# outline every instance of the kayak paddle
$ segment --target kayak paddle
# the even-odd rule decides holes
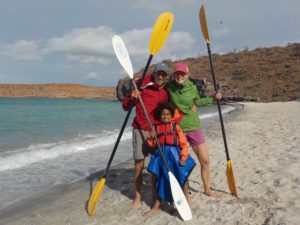
[[[231,194],[236,196],[237,198],[237,191],[232,167],[231,162],[228,151],[228,149],[225,132],[220,104],[219,100],[217,100],[217,103],[222,132],[224,143],[227,161],[227,165],[226,170],[228,184]],[[199,12],[199,16],[202,33],[206,42],[208,51],[210,65],[213,81],[215,92],[217,92],[217,87],[212,60],[210,46],[210,40],[209,36],[207,23],[205,14],[204,5],[202,5]]]
[[[166,160],[160,145],[158,141],[157,135],[155,135],[155,139],[164,163],[166,167],[168,172],[171,190],[173,199],[176,207],[179,213],[183,220],[188,220],[192,219],[192,214],[189,205],[181,188],[177,180],[171,171]],[[123,41],[119,36],[115,35],[112,39],[113,48],[116,55],[120,63],[131,79],[135,89],[138,90],[135,82],[133,79],[133,71],[131,61],[126,47]],[[151,130],[153,130],[153,126],[151,122],[143,101],[140,95],[138,95],[138,98],[143,110],[143,111]]]
[[[169,34],[173,24],[174,18],[173,14],[169,12],[165,12],[160,14],[156,21],[152,31],[149,47],[150,56],[149,57],[146,66],[140,79],[137,86],[139,89],[150,65],[152,59],[154,55],[158,52],[165,42],[165,41]],[[88,201],[87,211],[90,216],[95,212],[96,204],[101,195],[103,189],[106,181],[106,177],[118,146],[125,128],[128,120],[130,116],[134,103],[132,102],[130,106],[124,121],[113,149],[103,176],[102,177],[95,186]]]

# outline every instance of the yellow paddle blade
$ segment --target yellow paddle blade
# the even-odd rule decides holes
[[[155,23],[152,33],[150,41],[149,51],[151,55],[155,55],[158,52],[165,42],[165,41],[169,34],[173,24],[174,18],[173,14],[169,12],[165,12],[161,14],[160,14]]]
[[[204,37],[207,44],[211,43],[210,42],[210,40],[209,36],[207,23],[206,18],[205,12],[204,5],[202,5],[199,12],[199,16],[200,22],[202,33]]]
[[[226,171],[227,179],[229,187],[229,189],[232,195],[235,195],[237,198],[237,191],[235,183],[234,174],[233,176],[233,171],[231,163],[230,159],[229,161],[228,159],[227,164]]]
[[[92,216],[95,210],[96,206],[96,204],[100,196],[105,185],[106,178],[102,178],[96,185],[93,190],[89,200],[88,203],[87,211],[90,216]]]

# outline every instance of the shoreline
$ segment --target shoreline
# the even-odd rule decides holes
[[[30,149],[26,147],[24,150],[20,151],[21,155],[12,156],[9,160],[2,159],[0,178],[1,182],[0,189],[5,190],[0,197],[0,212],[11,205],[25,198],[29,198],[40,193],[48,190],[58,185],[72,183],[88,176],[92,173],[102,169],[106,164],[111,153],[115,139],[105,135],[85,135],[83,132],[79,139],[65,139],[61,136],[62,141],[55,141],[50,143],[55,147],[47,149],[47,145],[31,145]],[[126,160],[132,158],[131,141],[131,126],[129,123],[122,137],[127,139],[122,141],[119,147],[118,152],[112,163],[117,164]],[[214,122],[209,121],[217,119],[216,106],[212,105],[199,111],[200,115],[206,115],[202,123],[210,125]],[[80,147],[88,150],[86,151],[64,155],[64,149],[71,153],[72,149],[76,150]],[[103,141],[108,145],[89,149],[89,146],[104,144]],[[227,112],[236,108],[225,106],[224,111]],[[118,129],[112,130],[111,133],[116,137],[118,133]],[[59,156],[52,159],[50,155],[55,153]],[[118,123],[115,123],[115,128],[119,128]],[[39,160],[40,156],[47,160]],[[76,165],[80,158],[80,165]],[[121,124],[123,118],[119,117]],[[27,101],[21,101],[23,105]],[[19,157],[23,160],[18,162]],[[22,120],[26,121],[29,120],[25,118]],[[28,154],[32,150],[33,154]],[[12,117],[10,120],[15,121]],[[6,135],[11,137],[14,135]],[[71,127],[70,132],[73,132]],[[71,101],[70,99],[67,104]],[[39,101],[44,102],[44,100]]]
[[[9,205],[5,208],[0,210],[0,218],[2,222],[7,223],[17,220],[25,216],[29,213],[33,212],[42,207],[46,207],[49,202],[52,204],[60,198],[62,198],[65,194],[69,194],[65,191],[74,191],[78,189],[82,188],[82,186],[87,186],[88,181],[91,188],[91,180],[94,176],[93,185],[97,184],[96,183],[95,178],[101,179],[105,169],[103,169],[92,174],[88,177],[68,184],[61,184],[54,186],[47,190],[36,194],[35,195],[26,197],[15,202]],[[125,169],[129,170],[131,169],[133,174],[132,162],[132,158],[127,161],[117,164],[112,164],[108,176],[107,180],[109,180],[110,176],[117,177],[117,175],[111,171],[117,170],[121,170]],[[233,102],[229,104],[225,104],[222,106],[231,106],[236,109],[234,109],[222,115],[225,118],[231,118],[235,116],[240,113],[243,108],[243,104]],[[218,120],[218,116],[215,120],[205,124],[202,124],[205,130],[217,123],[219,119]],[[149,187],[151,181],[149,179],[147,182]],[[31,205],[32,202],[38,203],[35,205]],[[106,182],[106,187],[110,185]],[[133,194],[129,197],[133,199]],[[147,203],[150,204],[150,198]],[[148,173],[145,170],[144,173]],[[87,193],[86,196],[90,196]],[[215,106],[217,111],[217,106]]]
[[[230,155],[238,191],[239,198],[230,195],[225,174],[226,161],[220,125],[216,123],[204,132],[211,160],[211,173],[212,187],[218,194],[220,198],[211,198],[204,195],[199,171],[200,167],[198,162],[189,179],[190,189],[192,193],[191,200],[191,207],[193,214],[193,220],[184,223],[178,216],[177,212],[168,205],[163,205],[161,214],[151,217],[142,217],[142,213],[148,210],[151,202],[151,188],[150,175],[144,170],[144,183],[142,189],[143,202],[138,208],[130,210],[129,205],[134,194],[133,183],[133,165],[132,161],[112,166],[94,216],[89,217],[84,209],[91,190],[90,178],[97,176],[101,178],[103,170],[91,175],[87,179],[79,181],[69,185],[63,185],[49,193],[44,193],[34,199],[28,199],[21,204],[17,202],[11,207],[0,212],[0,219],[3,224],[11,225],[54,224],[84,224],[88,225],[99,224],[131,224],[135,225],[144,224],[238,224],[297,224],[300,218],[298,214],[300,202],[300,176],[298,171],[300,163],[299,139],[300,121],[298,117],[300,110],[300,102],[244,103],[242,110],[233,111],[224,118],[224,122]],[[194,154],[191,149],[189,153],[195,158]]]
[[[92,192],[92,188],[102,176],[104,173],[105,169],[103,169],[91,174],[87,177],[79,180],[72,183],[65,184],[61,184],[54,186],[47,190],[25,198],[17,201],[11,204],[5,208],[0,211],[0,221],[5,224],[15,221],[19,220],[23,217],[25,217],[29,214],[33,213],[40,208],[46,208],[50,205],[56,204],[56,201],[60,201],[62,199],[68,199],[69,195],[75,192],[81,191],[85,194],[86,198],[86,203],[89,198],[90,193]],[[132,164],[131,159],[121,163],[111,165],[106,183],[104,189],[104,190],[109,191],[114,189],[111,182],[109,180],[112,178],[117,177],[120,172],[124,170],[131,170]],[[85,209],[86,216],[88,216],[87,214]]]

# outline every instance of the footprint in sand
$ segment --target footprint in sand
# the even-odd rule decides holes
[[[280,178],[277,179],[273,181],[275,182],[273,183],[275,187],[279,187],[280,185]]]
[[[274,179],[273,185],[276,187],[282,187],[288,184],[289,182],[288,178],[279,178],[275,180]]]

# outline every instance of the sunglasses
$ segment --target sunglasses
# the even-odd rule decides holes
[[[187,73],[177,72],[172,75],[176,76],[180,76],[183,77],[187,75]]]
[[[169,75],[164,72],[160,71],[158,71],[157,73],[156,71],[156,76],[161,76],[166,77]]]

